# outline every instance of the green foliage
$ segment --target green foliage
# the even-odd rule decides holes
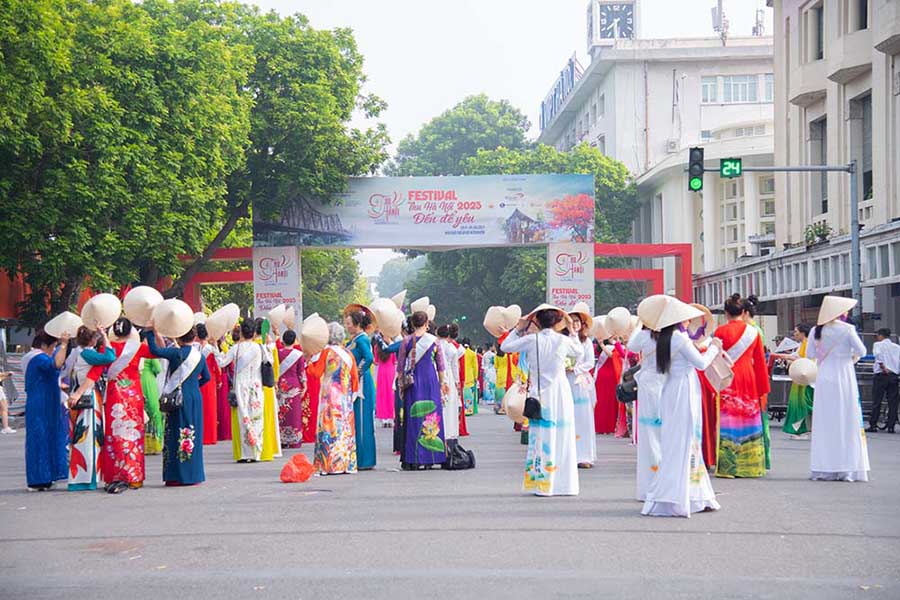
[[[500,147],[518,149],[526,147],[525,134],[531,126],[527,117],[506,100],[494,101],[482,94],[467,97],[453,107],[423,126],[417,136],[409,135],[398,144],[398,151],[395,161],[387,170],[389,175],[459,175],[465,173],[461,162],[467,157],[474,156],[479,150],[488,149],[492,150]]]
[[[354,302],[368,303],[370,299],[365,278],[360,274],[358,265],[354,258],[356,251],[348,249],[336,250],[305,250],[301,251],[303,312],[306,316],[315,312],[327,320],[340,320],[340,314],[346,305]]]
[[[407,287],[407,282],[420,270],[426,265],[426,258],[423,254],[414,258],[398,257],[390,260],[385,263],[382,268],[377,281],[378,294],[383,297],[389,297],[398,293]]]
[[[41,0],[0,0],[0,193],[0,215],[6,231],[0,238],[0,267],[10,273],[23,272],[30,290],[21,317],[29,324],[43,323],[48,315],[70,307],[85,283],[95,290],[114,291],[126,283],[154,283],[161,277],[182,275],[174,289],[199,270],[217,247],[248,242],[250,204],[263,212],[277,211],[287,200],[303,193],[328,198],[345,187],[346,176],[372,172],[385,158],[387,135],[382,124],[362,132],[347,125],[355,108],[374,118],[385,107],[382,99],[361,95],[363,61],[349,30],[318,31],[301,16],[283,18],[241,4],[208,0]],[[182,255],[204,257],[184,269]],[[355,280],[351,288],[365,289]]]

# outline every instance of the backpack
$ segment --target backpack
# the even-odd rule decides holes
[[[476,464],[474,453],[470,450],[465,450],[456,439],[447,440],[447,458],[441,467],[446,470],[463,470],[475,468]]]

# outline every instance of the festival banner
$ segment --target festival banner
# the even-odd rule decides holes
[[[258,316],[264,316],[273,308],[281,304],[294,307],[297,315],[302,315],[300,265],[298,248],[294,246],[288,247],[253,247],[253,266],[254,314]]]
[[[452,176],[444,177],[379,177],[351,178],[346,192],[327,205],[310,198],[299,198],[287,204],[278,215],[269,218],[254,211],[254,246],[276,246],[445,248],[542,245],[557,242],[583,242],[593,239],[594,207],[594,179],[592,175],[549,175]]]
[[[547,287],[547,299],[548,303],[567,310],[572,309],[576,303],[582,301],[587,303],[592,315],[595,307],[594,247],[593,243],[555,243],[549,245],[548,252]]]

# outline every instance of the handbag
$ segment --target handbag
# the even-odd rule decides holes
[[[274,368],[272,362],[266,360],[267,356],[265,350],[261,348],[262,352],[261,373],[262,386],[271,388],[275,387],[275,381]]]
[[[416,343],[415,338],[411,336],[411,351],[409,355],[407,355],[402,374],[397,379],[397,384],[401,393],[404,393],[415,384],[413,370],[415,366],[416,356]]]
[[[618,401],[627,404],[631,403],[637,400],[638,386],[635,376],[641,369],[641,363],[638,363],[625,371],[622,376],[622,381],[616,387],[616,397]]]
[[[169,414],[178,411],[183,405],[183,395],[181,385],[179,385],[176,389],[166,394],[162,394],[159,399],[159,409],[161,413]]]
[[[538,393],[537,398],[531,397],[525,397],[524,416],[530,420],[542,420],[541,404],[540,400],[541,396],[540,365],[539,355],[540,351],[538,337],[535,333],[536,349],[536,360]]]
[[[91,391],[81,396],[70,408],[74,410],[79,410],[92,409],[94,405],[93,389]],[[73,376],[72,380],[70,384],[70,390],[77,391],[80,386],[80,382],[78,381],[77,376]]]
[[[723,352],[719,352],[708,367],[704,371],[707,379],[716,392],[720,392],[731,385],[734,378],[733,363],[727,353]]]

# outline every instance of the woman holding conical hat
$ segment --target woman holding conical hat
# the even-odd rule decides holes
[[[738,477],[760,477],[766,474],[766,459],[761,397],[770,390],[769,375],[761,338],[757,329],[744,321],[746,308],[743,300],[739,294],[735,294],[725,301],[725,312],[729,321],[716,329],[715,337],[722,341],[724,350],[733,363],[734,377],[730,385],[719,392],[719,441],[716,465],[716,476],[729,478]]]
[[[68,490],[95,490],[100,479],[100,464],[103,458],[104,426],[103,398],[100,389],[94,384],[100,380],[106,367],[115,360],[116,355],[106,336],[105,329],[94,331],[83,325],[77,329],[74,348],[67,358],[63,368],[63,378],[69,388],[70,394],[68,404],[71,408],[84,395],[90,396],[92,403],[91,408],[80,409],[70,408],[71,434],[69,445],[69,473]]]
[[[193,327],[193,312],[187,304],[177,299],[168,299],[159,305],[153,312],[152,320],[142,334],[154,356],[168,361],[167,377],[161,393],[165,395],[180,387],[183,400],[182,406],[167,415],[163,456],[163,479],[167,487],[199,484],[205,480],[202,439],[203,409],[200,387],[209,380],[209,371],[199,349],[195,347],[196,333]],[[163,335],[175,341],[176,346],[166,347]]]
[[[264,428],[264,401],[261,371],[263,356],[263,347],[255,342],[256,324],[254,319],[244,319],[240,324],[240,340],[231,346],[225,354],[218,354],[217,358],[220,369],[233,365],[234,373],[231,387],[232,395],[232,444],[234,461],[242,463],[260,461],[262,457]]]
[[[401,469],[414,470],[442,464],[446,461],[444,430],[444,413],[443,400],[449,393],[446,374],[449,367],[445,364],[443,352],[439,349],[437,338],[428,332],[429,318],[425,310],[416,310],[410,317],[409,326],[413,331],[401,341],[397,364],[397,384],[401,391],[403,403],[401,429],[403,436],[401,452]]]
[[[660,395],[666,378],[665,374],[658,371],[656,361],[656,349],[659,332],[651,329],[648,323],[656,323],[667,302],[666,295],[654,295],[645,299],[638,305],[637,314],[641,324],[636,327],[627,341],[627,350],[641,356],[641,367],[635,376],[638,386],[638,393],[635,422],[637,446],[636,477],[636,496],[638,500],[645,501],[658,471],[661,459],[661,440]]]
[[[612,434],[617,432],[617,422],[620,410],[620,404],[617,400],[615,393],[616,387],[621,379],[625,355],[624,348],[619,344],[615,343],[612,333],[606,329],[606,317],[596,317],[594,321],[597,334],[595,338],[598,344],[597,365],[594,372],[596,393],[595,420],[595,430],[597,434]]]
[[[816,382],[815,409],[812,422],[810,466],[812,480],[867,481],[870,467],[859,399],[859,388],[854,365],[867,351],[854,326],[846,321],[848,313],[857,304],[855,299],[836,296],[826,296],[820,309],[816,325],[809,338],[806,354],[817,361],[818,371]]]
[[[362,397],[357,399],[354,403],[357,446],[357,462],[359,470],[372,470],[376,465],[376,451],[374,422],[376,397],[374,381],[371,370],[374,360],[371,341],[367,332],[374,329],[375,325],[374,315],[369,307],[359,304],[350,304],[344,310],[344,326],[350,338],[346,346],[355,359],[360,376]]]
[[[659,468],[648,490],[642,511],[642,515],[690,517],[692,513],[719,509],[707,470],[703,462],[701,449],[702,421],[701,390],[696,370],[705,370],[720,351],[722,341],[714,340],[705,355],[699,352],[684,329],[690,320],[703,313],[671,296],[666,296],[659,309],[641,318],[645,325],[657,332],[654,369],[666,377],[660,395],[660,427],[661,454]]]
[[[596,402],[596,390],[592,375],[595,362],[594,344],[588,335],[593,325],[593,319],[585,302],[578,302],[569,313],[572,320],[572,333],[577,337],[581,347],[581,355],[576,357],[569,368],[567,362],[567,378],[573,395],[576,436],[576,445],[577,463],[579,468],[592,468],[596,458],[596,436],[594,428],[594,406]]]
[[[576,441],[575,410],[571,389],[566,378],[565,363],[568,358],[578,358],[584,353],[578,338],[561,334],[557,331],[571,326],[571,319],[562,309],[543,303],[521,320],[501,345],[504,352],[518,352],[524,355],[529,371],[529,395],[540,400],[541,418],[529,419],[529,434],[524,483],[524,490],[540,496],[575,495],[579,494]],[[528,333],[536,328],[538,332]]]
[[[799,383],[795,381],[791,385],[785,418],[782,430],[791,437],[797,439],[808,439],[811,428],[813,400],[813,386]],[[783,360],[791,365],[802,358],[807,358],[808,339],[811,328],[808,324],[800,323],[795,326],[792,335],[793,341],[798,344],[792,352],[774,354],[774,358]]]
[[[306,383],[306,359],[302,350],[297,343],[297,332],[287,328],[282,334],[280,342],[276,349],[279,365],[278,390],[279,422],[282,446],[286,448],[301,448],[302,440],[303,422],[302,399],[305,393]]]

